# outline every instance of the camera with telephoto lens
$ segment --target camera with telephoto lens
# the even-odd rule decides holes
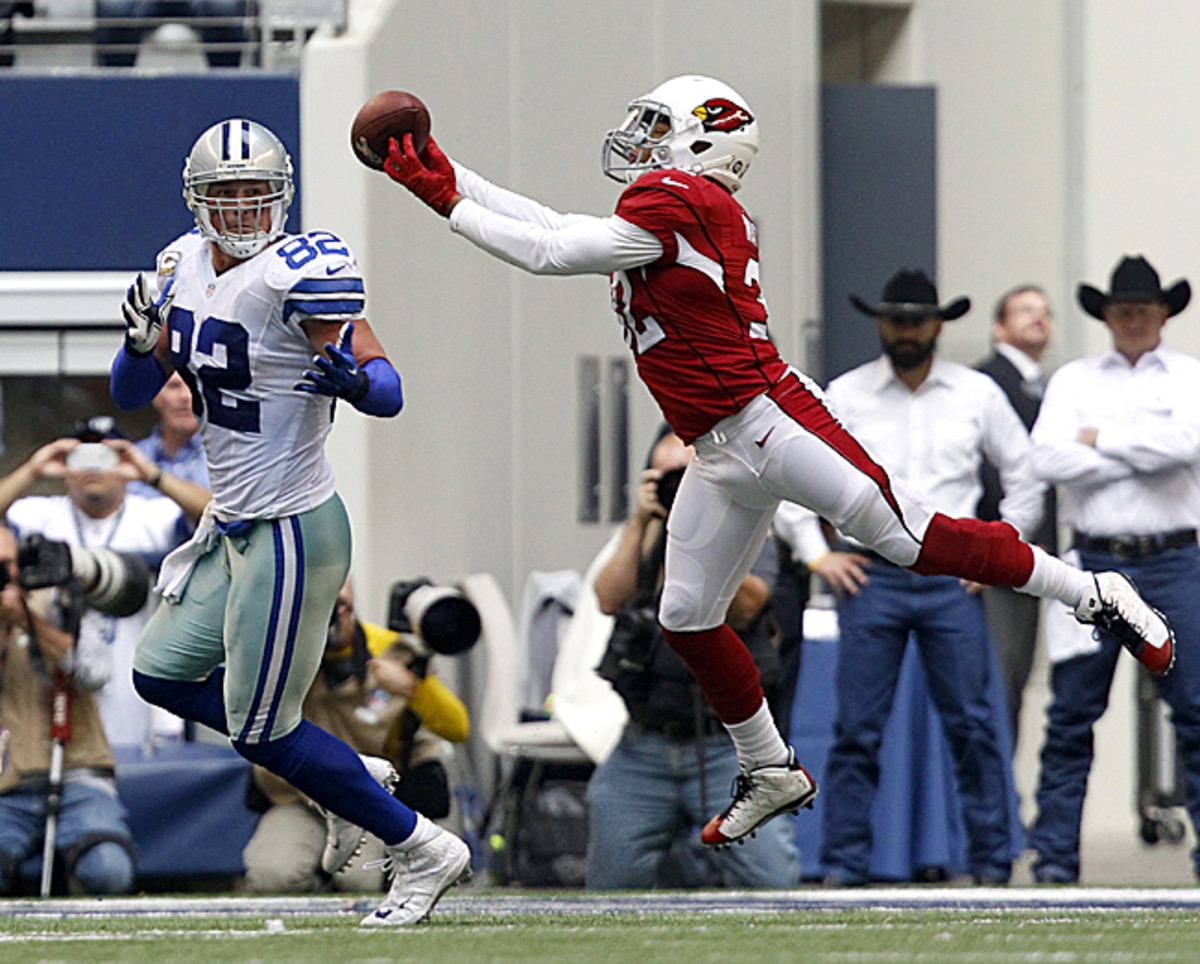
[[[89,548],[73,547],[64,542],[48,539],[36,532],[21,539],[18,547],[17,564],[17,583],[24,590],[64,586],[75,580],[82,591],[84,604],[117,618],[133,615],[145,605],[150,589],[150,573],[145,563],[139,555],[118,552],[105,548]],[[0,567],[0,590],[10,581],[7,567]]]
[[[478,610],[462,591],[455,587],[434,585],[428,578],[420,577],[414,580],[398,581],[392,585],[390,598],[388,628],[396,632],[411,634],[424,646],[427,652],[417,654],[427,657],[433,653],[444,655],[458,655],[472,648],[480,637],[482,626]]]

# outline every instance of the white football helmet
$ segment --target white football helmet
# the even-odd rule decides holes
[[[214,125],[201,135],[185,160],[183,197],[194,216],[201,235],[217,244],[221,250],[238,259],[251,258],[282,233],[294,192],[292,161],[281,141],[264,125],[242,118],[232,118]],[[215,199],[208,196],[212,186],[222,181],[267,181],[270,193],[256,197]],[[263,212],[269,212],[269,226],[263,226]]]
[[[671,168],[709,176],[736,192],[759,146],[757,121],[742,97],[726,84],[705,76],[686,75],[668,80],[649,93],[629,103],[629,114],[621,127],[607,132],[602,151],[602,165],[606,175],[628,184],[650,169]]]

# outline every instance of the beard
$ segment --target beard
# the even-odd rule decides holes
[[[927,362],[934,352],[936,341],[930,341],[926,343],[903,342],[893,343],[883,343],[882,347],[884,353],[890,360],[897,371],[910,371],[920,367]]]

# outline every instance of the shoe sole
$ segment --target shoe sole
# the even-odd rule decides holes
[[[795,800],[779,807],[767,814],[748,829],[738,836],[717,841],[705,840],[702,832],[701,840],[704,845],[716,850],[728,849],[735,843],[744,844],[747,839],[755,836],[757,830],[766,823],[785,812],[790,812],[798,816],[801,809],[812,809],[819,789],[806,770],[802,766],[801,769],[810,782],[810,789]]]

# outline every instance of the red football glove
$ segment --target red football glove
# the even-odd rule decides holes
[[[458,196],[455,173],[452,165],[431,136],[424,152],[429,164],[428,168],[415,150],[411,133],[403,136],[403,148],[394,137],[389,139],[389,155],[383,167],[390,178],[404,186],[443,217],[448,216],[453,203]]]

